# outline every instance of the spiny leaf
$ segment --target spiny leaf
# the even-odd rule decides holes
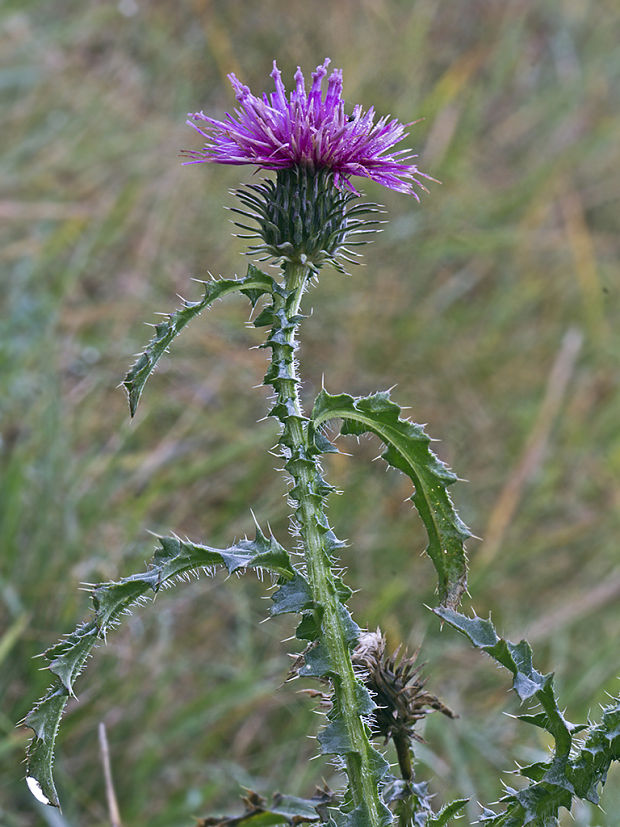
[[[586,731],[579,750],[572,759],[569,766],[568,774],[578,796],[595,804],[599,802],[598,786],[605,783],[607,775],[611,762],[620,760],[620,699],[615,699],[613,703],[604,708],[601,721]]]
[[[345,810],[342,808],[334,814],[334,820],[329,826],[335,825],[335,827],[373,827],[373,822],[369,814],[366,804],[364,802],[351,810]],[[391,813],[387,807],[381,801],[381,808],[378,814],[379,818],[379,823],[385,827],[393,822],[393,818]]]
[[[439,813],[435,814],[432,807],[431,801],[434,796],[430,793],[426,782],[407,781],[390,775],[383,789],[383,799],[388,804],[394,805],[399,824],[407,824],[413,827],[444,827],[468,804],[468,799],[455,800],[441,809]]]
[[[452,802],[444,807],[437,815],[430,818],[426,823],[426,827],[444,827],[449,824],[451,820],[458,816],[458,815],[466,805],[470,799],[460,799]]]
[[[70,694],[58,680],[26,717],[23,723],[35,732],[27,752],[26,782],[31,792],[38,801],[55,806],[60,806],[52,775],[55,741],[61,718]]]
[[[35,732],[27,752],[27,776],[28,786],[38,800],[56,806],[60,806],[52,775],[54,745],[61,718],[68,699],[73,693],[74,684],[93,648],[131,607],[192,572],[207,571],[213,566],[224,565],[229,573],[249,568],[269,571],[277,575],[282,585],[295,580],[296,575],[288,553],[272,536],[267,537],[257,528],[254,540],[244,539],[225,549],[219,549],[184,541],[175,536],[158,538],[160,544],[147,571],[121,579],[96,585],[92,589],[93,617],[44,653],[49,669],[55,677],[54,684],[22,722]]]
[[[312,799],[305,799],[292,796],[285,796],[278,793],[274,794],[272,803],[268,804],[264,798],[251,790],[243,799],[246,811],[240,816],[217,818],[208,817],[199,821],[196,827],[241,827],[245,825],[249,827],[267,827],[278,824],[298,825],[304,823],[327,822],[326,809],[333,800],[333,793],[327,788],[322,790],[318,788]]]
[[[305,610],[313,607],[314,605],[310,587],[305,577],[298,572],[295,572],[293,577],[285,581],[272,596],[273,604],[271,608],[271,614],[274,615],[288,613],[301,613]]]
[[[605,709],[600,723],[586,729],[580,748],[576,750],[573,741],[574,736],[585,728],[567,722],[559,709],[553,686],[553,674],[544,675],[533,667],[531,648],[525,640],[516,645],[499,637],[490,620],[466,616],[447,608],[434,609],[437,615],[469,638],[473,645],[485,652],[513,674],[513,687],[521,701],[534,700],[540,703],[542,712],[517,716],[522,720],[547,731],[553,736],[555,743],[553,754],[548,762],[539,762],[519,769],[520,774],[532,782],[522,790],[509,789],[499,802],[506,808],[500,815],[485,807],[479,822],[495,827],[524,827],[528,825],[539,827],[557,827],[561,807],[570,810],[573,798],[577,797],[597,804],[599,799],[598,786],[604,785],[611,762],[620,759],[620,701],[616,699]]]
[[[274,283],[272,278],[250,263],[247,274],[244,278],[214,280],[204,283],[204,294],[202,299],[194,302],[183,300],[183,306],[167,316],[166,320],[155,325],[155,334],[145,349],[137,358],[122,383],[127,390],[131,416],[134,416],[145,384],[160,358],[167,350],[172,341],[188,323],[216,300],[234,292],[241,292],[249,298],[253,307],[261,295],[272,292]]]
[[[354,398],[346,394],[332,396],[322,389],[315,402],[312,414],[312,424],[317,431],[321,424],[333,418],[343,418],[342,434],[360,435],[367,432],[377,435],[386,445],[383,459],[409,476],[416,488],[412,498],[427,531],[429,542],[426,550],[436,568],[441,605],[456,609],[466,588],[467,565],[464,543],[471,534],[454,509],[447,487],[457,480],[456,475],[429,450],[430,439],[422,427],[400,417],[401,410],[385,392],[366,397]]]
[[[575,726],[566,721],[559,709],[553,688],[553,673],[544,675],[533,667],[532,658],[532,651],[528,643],[524,640],[514,644],[499,637],[491,621],[483,619],[477,616],[469,617],[447,608],[439,608],[434,610],[437,615],[468,637],[474,646],[481,649],[506,668],[513,674],[513,688],[522,702],[535,699],[542,705],[544,714],[538,715],[532,723],[547,730],[554,737],[559,754],[565,757],[569,753],[572,742],[572,735],[576,730]]]

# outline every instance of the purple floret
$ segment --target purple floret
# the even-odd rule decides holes
[[[322,84],[330,61],[328,57],[312,74],[313,81],[310,91],[306,93],[304,77],[299,66],[295,75],[295,88],[288,97],[275,61],[271,75],[275,84],[275,92],[258,98],[232,74],[228,75],[240,105],[233,115],[227,113],[224,121],[213,119],[201,112],[190,114],[187,123],[207,139],[203,149],[183,152],[192,159],[186,163],[209,162],[234,165],[253,164],[267,170],[278,170],[300,165],[333,171],[336,186],[343,185],[358,193],[349,180],[351,176],[367,177],[391,189],[418,197],[413,185],[425,189],[418,177],[429,178],[410,162],[417,157],[408,150],[390,151],[408,134],[405,130],[409,126],[387,116],[375,121],[374,106],[365,112],[359,104],[355,106],[351,115],[347,115],[342,97],[342,70],[334,70],[328,80],[327,93],[323,99]]]

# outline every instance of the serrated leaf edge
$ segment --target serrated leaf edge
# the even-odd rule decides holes
[[[604,709],[600,722],[586,728],[569,723],[560,710],[553,685],[553,673],[544,675],[533,667],[531,646],[524,639],[515,645],[498,635],[490,619],[486,621],[474,614],[470,617],[449,609],[440,607],[433,610],[436,615],[466,636],[475,647],[482,650],[513,674],[513,688],[522,702],[537,701],[542,706],[542,712],[517,716],[523,721],[547,731],[554,739],[553,753],[549,761],[519,768],[519,773],[532,782],[520,791],[506,787],[506,794],[499,801],[506,808],[499,814],[484,806],[479,822],[492,827],[522,827],[533,824],[548,827],[557,825],[561,807],[570,810],[573,798],[581,798],[598,805],[599,798],[598,787],[604,785],[611,762],[620,760],[620,699],[616,698]],[[581,734],[580,744],[574,745],[574,735]]]
[[[437,573],[440,604],[455,609],[459,604],[467,584],[467,561],[464,543],[472,535],[455,510],[447,488],[457,480],[456,475],[428,448],[431,440],[422,427],[401,416],[401,409],[390,397],[389,392],[381,392],[364,397],[353,397],[347,394],[332,395],[323,389],[316,398],[312,414],[312,423],[317,430],[329,419],[341,418],[344,423],[341,433],[359,435],[365,432],[372,432],[387,446],[382,458],[390,465],[405,473],[412,481],[415,490],[411,498],[425,526],[428,537],[426,552],[433,562]],[[356,423],[352,428],[348,423]]]
[[[135,415],[145,384],[161,358],[172,342],[185,326],[215,301],[233,292],[241,292],[248,296],[253,307],[261,294],[273,292],[274,280],[250,263],[247,274],[244,278],[226,279],[221,278],[202,282],[204,293],[202,299],[195,301],[182,300],[184,305],[167,315],[166,320],[154,325],[155,333],[144,350],[139,354],[127,373],[122,383],[127,391],[131,417]]]
[[[212,574],[217,565],[225,566],[229,574],[254,567],[259,573],[266,570],[278,577],[280,585],[293,579],[296,573],[288,553],[271,535],[267,538],[257,526],[255,540],[244,539],[223,550],[194,543],[175,536],[158,537],[159,545],[147,570],[121,579],[98,584],[89,588],[93,605],[93,619],[82,623],[71,633],[42,654],[48,661],[47,667],[54,676],[54,682],[21,723],[33,730],[34,735],[28,746],[26,757],[26,775],[31,792],[41,801],[58,807],[59,801],[52,774],[55,742],[66,703],[74,693],[74,683],[95,646],[106,639],[107,632],[119,623],[122,615],[130,613],[132,608],[154,596],[159,591],[200,573]]]

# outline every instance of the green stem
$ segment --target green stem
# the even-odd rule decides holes
[[[298,390],[299,379],[295,362],[296,334],[300,319],[298,313],[310,270],[302,264],[288,263],[284,269],[284,285],[274,293],[273,313],[274,323],[267,345],[272,348],[272,365],[264,380],[276,390],[277,400],[271,413],[281,421],[282,429],[279,443],[286,460],[286,468],[293,478],[294,486],[289,495],[296,505],[295,514],[303,543],[308,578],[315,607],[315,617],[321,620],[321,641],[328,654],[334,694],[334,709],[345,729],[349,748],[344,756],[354,806],[366,811],[369,825],[378,826],[385,823],[387,815],[379,793],[380,773],[377,766],[377,754],[371,745],[360,712],[359,684],[354,675],[347,634],[330,555],[329,530],[323,502],[325,484],[308,436],[308,421],[301,407]]]
[[[402,776],[405,781],[409,781],[413,780],[412,753],[410,743],[410,738],[400,733],[393,735],[393,741],[396,748],[397,756],[400,770]]]

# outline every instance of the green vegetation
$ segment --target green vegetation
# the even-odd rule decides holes
[[[0,338],[0,823],[6,826],[108,824],[96,724],[105,721],[124,826],[192,824],[192,816],[234,809],[241,784],[270,799],[275,787],[308,798],[319,780],[337,781],[305,736],[317,726],[310,702],[284,681],[294,623],[286,614],[257,628],[264,588],[249,577],[222,586],[223,574],[158,598],[160,611],[138,610],[108,642],[76,687],[81,704],[69,704],[55,767],[64,813],[39,808],[24,786],[20,764],[29,732],[13,727],[50,682],[31,659],[88,614],[89,597],[75,587],[139,571],[155,545],[146,528],[165,535],[173,530],[223,546],[254,531],[249,502],[280,538],[287,536],[284,491],[265,451],[276,439],[263,390],[247,390],[261,381],[266,365],[261,332],[238,325],[247,315],[247,299],[232,297],[192,324],[175,347],[174,363],[162,359],[132,424],[118,382],[150,335],[142,323],[179,304],[175,294],[199,301],[206,266],[228,278],[244,269],[222,207],[222,193],[240,181],[238,169],[180,166],[178,150],[197,146],[194,132],[183,125],[187,110],[224,111],[233,105],[225,74],[232,69],[258,91],[275,56],[288,78],[297,63],[312,67],[326,55],[345,70],[346,96],[406,119],[426,118],[411,130],[422,168],[441,180],[421,204],[367,184],[368,197],[386,203],[391,221],[351,278],[327,271],[306,302],[322,307],[304,326],[304,400],[308,408],[322,386],[364,396],[398,382],[391,396],[444,441],[433,450],[470,480],[452,490],[461,514],[483,543],[469,542],[475,609],[510,640],[530,639],[541,671],[551,669],[569,720],[580,723],[618,688],[620,483],[619,312],[617,187],[620,71],[615,2],[469,3],[340,0],[317,15],[317,4],[141,0],[103,3],[6,1],[2,11],[4,43],[0,80],[4,110],[1,165],[2,307]],[[411,485],[402,475],[336,454],[327,459],[330,481],[347,492],[330,503],[330,520],[351,542],[344,555],[356,618],[373,629],[380,621],[390,641],[420,645],[432,688],[462,717],[457,721],[429,718],[418,755],[455,795],[491,802],[498,797],[497,768],[548,760],[549,735],[500,714],[520,712],[503,675],[409,596],[411,587],[435,604],[432,566],[417,559],[427,540],[409,501]],[[602,798],[607,815],[588,805],[574,811],[579,827],[616,827],[620,803],[620,774],[614,770]],[[340,448],[370,460],[382,450],[378,440],[342,438]]]

